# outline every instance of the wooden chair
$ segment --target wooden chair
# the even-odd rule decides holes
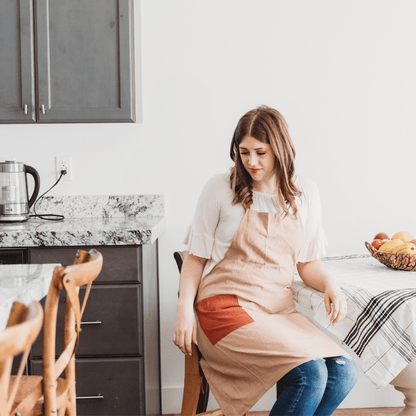
[[[184,391],[182,401],[181,416],[209,416],[222,416],[223,414],[220,409],[206,412],[209,396],[209,386],[205,377],[199,364],[200,359],[202,356],[197,346],[192,342],[192,356],[185,355],[185,364]],[[173,255],[180,273],[181,271],[185,253],[185,252],[177,251]]]
[[[39,302],[32,302],[27,308],[23,303],[15,302],[9,317],[6,329],[0,332],[0,416],[9,416],[20,378],[21,378],[32,344],[36,339],[42,327],[44,314],[42,307]],[[9,388],[13,358],[22,353],[20,365],[15,379],[16,383],[11,388],[9,393]]]
[[[51,416],[62,415],[76,416],[75,387],[75,353],[79,341],[81,318],[84,311],[92,283],[100,273],[103,261],[101,254],[95,250],[86,251],[78,250],[74,265],[55,268],[46,301],[45,308],[43,343],[43,363],[42,376],[23,376],[20,381],[18,390],[12,408],[12,415],[29,416],[36,416],[40,415]],[[64,350],[55,360],[57,317],[60,291],[66,291],[66,301],[64,319]],[[79,298],[79,287],[87,285],[82,307]],[[66,378],[60,378],[63,371]]]

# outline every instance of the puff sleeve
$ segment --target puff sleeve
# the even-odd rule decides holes
[[[202,258],[211,259],[215,238],[215,233],[220,219],[221,207],[221,203],[225,189],[223,175],[221,174],[215,176],[208,181],[204,187],[198,201],[193,221],[188,228],[183,243],[187,245],[187,249],[189,253]]]

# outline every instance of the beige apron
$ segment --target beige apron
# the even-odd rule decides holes
[[[198,345],[203,355],[201,365],[213,393],[225,416],[240,416],[245,414],[276,382],[292,369],[312,359],[342,355],[346,353],[308,318],[296,311],[291,291],[297,259],[304,243],[304,231],[299,215],[291,215],[260,213],[248,208],[225,256],[201,282],[196,301],[198,320]]]

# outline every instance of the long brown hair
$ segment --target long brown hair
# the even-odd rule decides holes
[[[294,167],[295,151],[294,146],[289,134],[287,125],[282,115],[275,109],[265,106],[261,106],[256,109],[249,111],[239,120],[232,139],[230,150],[230,156],[235,164],[231,169],[230,184],[234,194],[233,204],[241,203],[245,209],[249,209],[253,202],[252,178],[245,168],[242,162],[239,150],[239,145],[245,136],[250,136],[262,142],[270,145],[275,157],[275,165],[278,187],[277,202],[287,216],[291,207],[294,213],[298,212],[294,198],[301,195],[300,191],[296,186],[294,182]]]

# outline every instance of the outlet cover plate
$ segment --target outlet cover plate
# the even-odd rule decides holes
[[[66,169],[67,173],[67,174],[63,176],[61,180],[66,181],[72,181],[72,163],[71,156],[56,156],[56,175],[57,179],[60,177],[62,169]]]

